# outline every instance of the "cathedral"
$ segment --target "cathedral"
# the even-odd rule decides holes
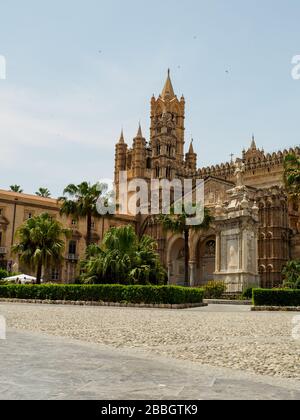
[[[299,148],[269,154],[258,148],[253,135],[249,149],[242,151],[241,157],[237,161],[204,168],[198,168],[197,157],[193,147],[193,142],[185,147],[185,100],[183,96],[179,99],[175,94],[169,72],[160,96],[151,98],[151,125],[149,142],[144,137],[140,126],[131,148],[125,141],[123,132],[116,146],[115,163],[115,183],[118,191],[120,171],[127,171],[128,180],[143,179],[149,183],[153,179],[203,179],[205,183],[205,206],[209,208],[215,220],[208,231],[191,232],[189,275],[191,286],[200,286],[212,280],[221,280],[227,283],[229,292],[240,292],[248,286],[258,285],[269,289],[282,284],[282,269],[288,260],[300,258],[299,212],[298,204],[289,202],[283,183],[283,159],[290,152],[300,153]],[[185,272],[184,263],[184,241],[182,235],[164,231],[155,217],[138,215],[134,221],[140,235],[147,234],[156,239],[161,258],[168,270],[170,284],[182,284]]]
[[[290,153],[300,154],[300,147],[270,154],[258,148],[253,136],[249,149],[241,151],[241,157],[235,161],[199,169],[193,142],[185,144],[185,97],[176,97],[169,73],[160,96],[151,98],[151,120],[149,141],[144,137],[140,126],[132,144],[128,146],[122,133],[115,150],[115,183],[117,192],[120,185],[120,173],[126,171],[128,182],[139,178],[150,184],[152,180],[173,180],[200,179],[204,181],[205,204],[215,219],[208,230],[191,229],[189,248],[189,286],[201,286],[212,280],[225,281],[228,293],[239,293],[249,286],[275,287],[282,284],[282,269],[290,259],[300,259],[300,239],[299,206],[288,199],[283,180],[285,156]],[[11,251],[17,229],[28,219],[45,211],[72,231],[72,236],[66,244],[64,260],[59,267],[55,267],[44,273],[45,281],[73,283],[79,273],[79,262],[85,254],[86,221],[60,215],[58,200],[0,190],[0,266],[11,271],[21,271],[27,269],[19,265],[17,258]],[[139,235],[148,234],[157,241],[159,254],[164,265],[168,270],[169,284],[184,285],[185,275],[184,240],[183,235],[165,231],[154,215],[119,214],[109,217],[94,218],[92,222],[93,242],[100,243],[109,228],[132,223]]]

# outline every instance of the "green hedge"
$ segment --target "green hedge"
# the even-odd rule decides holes
[[[148,304],[187,304],[202,303],[203,299],[203,290],[172,286],[134,286],[112,285],[54,285],[10,285],[0,286],[0,298],[41,300],[87,301],[106,302],[118,303],[125,302],[137,304],[141,303]]]
[[[271,290],[263,289],[253,289],[253,302],[254,306],[267,306],[290,307],[300,307],[300,290],[276,289]]]

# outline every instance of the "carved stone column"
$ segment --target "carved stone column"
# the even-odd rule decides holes
[[[216,266],[215,269],[216,273],[219,273],[221,269],[221,233],[222,232],[218,231],[216,233],[216,251],[215,262]]]
[[[172,262],[168,262],[168,284],[171,285],[171,278],[173,274],[172,272],[173,270],[173,266]]]
[[[190,287],[195,287],[196,285],[196,261],[191,261],[189,262],[190,274]]]

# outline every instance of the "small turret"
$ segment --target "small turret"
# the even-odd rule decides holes
[[[264,155],[264,154],[263,150],[258,149],[256,144],[255,137],[253,134],[252,136],[250,148],[246,151],[243,151],[243,159],[245,162],[255,158],[258,159],[263,159]]]
[[[197,169],[197,155],[194,151],[193,142],[193,138],[190,144],[189,151],[186,155],[186,168],[192,170],[192,171],[196,171]]]
[[[119,180],[119,173],[126,170],[126,160],[128,147],[126,143],[125,142],[124,136],[123,129],[122,129],[119,141],[116,145],[115,158],[115,183],[118,184]]]
[[[257,150],[257,148],[254,135],[252,136],[251,149],[253,150]]]
[[[139,122],[139,126],[137,134],[133,141],[133,159],[132,157],[133,169],[134,173],[133,174],[134,177],[143,177],[146,166],[146,140],[143,136],[141,125]]]

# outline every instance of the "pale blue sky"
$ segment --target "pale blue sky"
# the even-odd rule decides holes
[[[2,0],[0,11],[0,55],[5,55],[7,62],[7,81],[0,80],[0,189],[15,183],[22,185],[27,192],[35,192],[39,186],[47,186],[55,196],[61,193],[63,188],[68,182],[92,181],[113,176],[114,148],[123,125],[126,139],[130,144],[141,119],[145,136],[149,137],[149,115],[151,94],[158,95],[163,86],[169,66],[177,95],[185,94],[186,99],[186,142],[193,136],[199,167],[229,160],[230,153],[240,155],[242,149],[250,144],[251,134],[255,133],[258,145],[268,151],[299,145],[300,81],[291,79],[292,57],[300,53],[300,0],[222,0],[148,1],[126,0],[53,0],[49,1],[29,0]]]

